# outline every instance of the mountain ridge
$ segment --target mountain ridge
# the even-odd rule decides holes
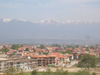
[[[11,20],[9,19],[4,21],[4,19],[0,19],[0,41],[4,40],[19,39],[42,39],[40,38],[45,39],[59,39],[74,40],[100,40],[100,28],[99,30],[100,26],[100,23],[98,22],[88,22],[90,21],[85,22],[81,21],[81,24],[80,21],[68,21],[67,23],[60,22],[53,20],[46,20],[42,21],[42,24],[40,20],[40,22],[33,22],[25,20],[14,20],[16,19]],[[78,23],[76,22],[80,22]]]
[[[77,24],[82,24],[82,23],[86,24],[99,23],[100,23],[100,22],[85,21],[75,20],[69,20],[61,22],[58,21],[53,19],[47,19],[39,21],[36,22],[27,20],[17,19],[0,19],[0,22],[5,22],[16,21],[29,22],[35,23],[48,24],[74,24],[72,23]]]

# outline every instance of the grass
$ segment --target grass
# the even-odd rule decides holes
[[[31,75],[31,73],[26,73],[23,75]]]
[[[43,75],[43,73],[42,72],[38,72],[38,74],[36,75]],[[71,75],[75,75],[75,73],[73,72],[68,73]],[[31,75],[30,71],[29,73],[25,73],[24,75]]]

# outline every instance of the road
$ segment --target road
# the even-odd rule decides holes
[[[70,63],[71,64],[66,65],[66,67],[71,67],[78,63],[79,62],[75,60]]]

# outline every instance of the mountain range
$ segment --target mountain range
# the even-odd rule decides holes
[[[75,21],[71,20],[62,22],[57,21],[52,19],[39,21],[37,22],[33,22],[25,20],[18,19],[20,20],[12,19],[13,20],[9,19],[0,19],[0,42],[17,42],[23,40],[23,42],[27,42],[28,41],[30,42],[35,41],[35,43],[41,41],[41,39],[45,41],[45,39],[47,42],[51,42],[52,39],[52,41],[53,43],[55,39],[56,40],[55,43],[63,41],[65,43],[70,40],[73,41],[77,40],[77,42],[80,40],[86,41],[87,43],[87,41],[92,43],[93,40],[93,44],[96,40],[98,44],[99,43],[100,37],[100,22],[95,22],[85,21],[73,20]],[[51,41],[48,41],[46,40],[50,40]],[[66,42],[64,41],[65,39],[66,41]],[[37,40],[39,41],[36,41]]]

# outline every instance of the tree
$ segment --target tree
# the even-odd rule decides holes
[[[25,45],[21,44],[20,47],[23,47]]]
[[[74,50],[75,48],[73,45],[72,49]]]
[[[2,52],[2,49],[0,49],[0,52]]]
[[[2,51],[6,53],[10,50],[8,48],[4,48]]]
[[[15,54],[9,54],[9,57],[11,57]]]
[[[94,71],[92,75],[96,75],[96,73]]]
[[[31,73],[31,75],[37,75],[37,71],[35,70],[34,69]]]
[[[95,57],[91,55],[87,54],[85,54],[82,59],[81,62],[78,63],[78,67],[87,67],[89,71],[89,67],[95,67],[98,61],[99,60]]]
[[[82,55],[80,53],[79,58],[80,61],[82,59]]]
[[[25,51],[29,51],[29,48],[26,48]]]
[[[33,48],[34,53],[35,53],[35,49]]]
[[[65,50],[67,51],[61,51],[60,53],[64,54],[69,53],[67,54],[71,54],[73,53],[69,50]]]
[[[22,69],[20,69],[22,68],[12,67],[8,69],[2,74],[5,75],[24,75],[24,73]]]
[[[86,47],[86,51],[89,51],[89,49],[90,48]]]
[[[89,52],[89,49],[87,49],[85,50]]]
[[[19,44],[13,44],[11,47],[11,49],[18,49],[20,47]]]
[[[53,44],[50,46],[55,47],[61,47],[61,45],[57,44]]]
[[[77,48],[79,48],[79,45],[74,46]]]
[[[44,52],[44,53],[42,54],[47,55],[49,54]]]
[[[40,49],[45,49],[47,48],[43,45],[40,45]]]
[[[90,46],[90,49],[94,49],[94,46]]]
[[[73,53],[69,50],[68,49],[66,53],[71,54]]]
[[[72,46],[71,45],[67,45],[67,48],[71,48]]]
[[[11,56],[15,55],[16,52],[12,52],[14,53],[9,54],[9,57],[13,57]]]

